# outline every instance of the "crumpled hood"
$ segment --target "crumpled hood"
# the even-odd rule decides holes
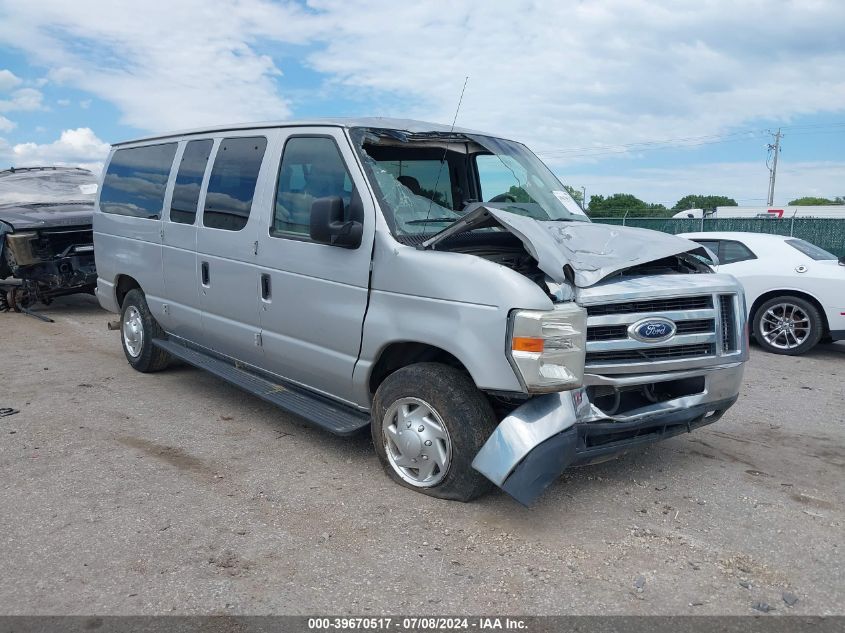
[[[0,221],[9,225],[16,231],[38,229],[52,227],[79,226],[92,225],[94,207],[93,203],[81,202],[78,203],[21,205],[21,204],[0,206]]]
[[[538,263],[538,267],[556,282],[574,281],[575,286],[583,288],[592,286],[613,273],[641,264],[684,253],[689,253],[707,256],[706,250],[695,242],[669,234],[645,229],[576,221],[542,221],[487,206],[481,206],[423,243],[423,247],[427,248],[448,237],[471,229],[500,225],[518,237],[528,252]]]

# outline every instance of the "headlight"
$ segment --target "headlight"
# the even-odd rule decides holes
[[[586,340],[586,310],[572,303],[558,305],[553,311],[515,310],[510,315],[508,351],[513,366],[528,391],[534,393],[561,391],[581,386],[584,372]]]

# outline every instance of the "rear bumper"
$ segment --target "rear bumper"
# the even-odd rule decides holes
[[[636,376],[637,383],[645,385],[691,377],[703,377],[704,385],[702,392],[644,406],[621,415],[608,416],[591,403],[585,389],[544,395],[533,398],[505,417],[475,457],[472,466],[517,500],[526,505],[532,502],[568,467],[592,462],[604,457],[667,438],[717,421],[737,399],[742,379],[744,363],[734,363],[705,369]],[[605,385],[614,379],[587,376],[584,380],[601,380]],[[627,376],[620,380],[630,385],[635,377]]]
[[[108,282],[101,277],[98,277],[96,281],[96,287],[95,294],[102,308],[107,311],[115,313],[120,313],[120,307],[116,299],[115,289],[114,284]]]

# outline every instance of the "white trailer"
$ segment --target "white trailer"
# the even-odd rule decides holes
[[[845,205],[825,205],[821,206],[789,206],[755,207],[723,206],[717,207],[714,212],[709,212],[699,208],[691,209],[679,212],[671,217],[676,218],[760,218],[789,219],[794,217],[801,218],[845,218]]]

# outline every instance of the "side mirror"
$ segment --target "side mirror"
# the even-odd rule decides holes
[[[361,243],[363,231],[363,224],[359,221],[345,218],[343,200],[338,196],[317,198],[312,202],[310,218],[310,237],[314,242],[347,248],[357,248]]]

